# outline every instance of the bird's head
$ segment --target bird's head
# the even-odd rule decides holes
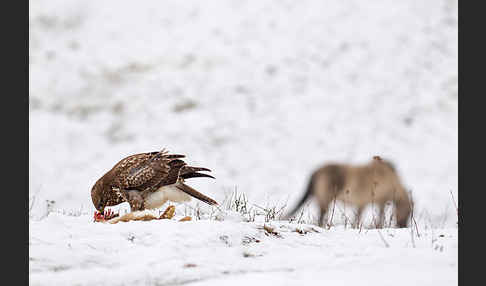
[[[104,191],[104,187],[105,187],[101,179],[95,183],[91,190],[91,196],[94,207],[100,212],[103,213],[106,205],[106,200],[105,200],[103,195]]]

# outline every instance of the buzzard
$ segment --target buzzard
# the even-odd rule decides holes
[[[202,194],[184,183],[185,179],[197,177],[207,177],[215,179],[210,175],[199,172],[204,171],[211,171],[206,168],[188,166],[182,159],[186,155],[170,154],[164,148],[162,151],[143,153],[132,155],[124,158],[98,180],[92,188],[91,193],[92,202],[97,210],[103,213],[106,206],[113,206],[125,202],[129,203],[132,211],[157,208],[161,206],[168,200],[176,202],[189,201],[192,196],[210,205],[217,205],[216,201]]]

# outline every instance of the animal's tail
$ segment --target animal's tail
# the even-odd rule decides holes
[[[290,212],[284,217],[287,219],[293,216],[307,200],[309,198],[313,191],[314,185],[315,177],[316,176],[312,175],[308,183],[307,188],[304,195],[299,202],[294,208],[291,212]]]
[[[198,172],[201,171],[206,171],[210,172],[211,170],[206,168],[200,167],[198,167],[184,166],[180,173],[180,177],[181,177],[184,179],[192,178],[197,177],[207,177],[215,179],[213,176],[207,174],[201,173]]]
[[[189,186],[183,183],[180,183],[176,184],[176,186],[177,188],[193,197],[202,201],[210,205],[218,205],[218,203],[214,200],[202,194],[196,190]]]

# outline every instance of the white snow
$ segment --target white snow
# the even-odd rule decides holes
[[[29,4],[29,194],[33,203],[30,212],[30,267],[31,285],[45,285],[108,282],[115,284],[176,284],[194,280],[194,285],[259,283],[267,281],[283,285],[316,280],[347,285],[354,281],[386,285],[457,284],[457,215],[453,199],[458,200],[458,73],[457,0],[364,1],[276,0],[242,1],[154,1],[32,0]],[[187,183],[220,202],[235,188],[259,206],[293,205],[302,195],[310,173],[321,164],[334,161],[362,164],[376,155],[391,159],[414,197],[418,227],[424,229],[424,236],[415,238],[416,248],[411,247],[410,230],[382,230],[383,235],[390,245],[387,249],[375,230],[357,234],[354,230],[340,229],[344,216],[338,211],[334,221],[338,226],[319,234],[284,233],[282,239],[263,236],[261,244],[240,245],[243,236],[259,233],[254,223],[244,223],[236,213],[219,213],[214,219],[180,223],[168,221],[138,222],[112,225],[92,224],[91,215],[71,216],[94,211],[90,196],[91,187],[99,177],[123,157],[135,153],[163,149],[187,155],[188,164],[210,168],[216,179],[193,179]],[[315,222],[315,205],[311,204],[306,222]],[[263,256],[245,257],[241,253],[247,249]],[[229,247],[218,238],[226,234],[233,245]],[[196,267],[183,268],[183,263],[195,263]],[[440,241],[444,251],[434,250]]]
[[[266,235],[262,227],[264,222],[247,222],[204,220],[184,222],[173,220],[164,220],[110,224],[92,223],[90,215],[74,217],[52,213],[45,219],[30,223],[30,258],[29,265],[31,285],[266,285],[303,285],[307,282],[311,284],[354,285],[351,283],[363,283],[369,285],[457,285],[457,267],[458,259],[457,228],[419,230],[420,237],[411,238],[410,229],[346,229],[339,227],[328,230],[314,226],[283,222],[272,222],[265,224],[274,228],[280,236]],[[304,234],[296,233],[296,228],[309,231]]]

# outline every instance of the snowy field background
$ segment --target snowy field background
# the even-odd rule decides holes
[[[270,285],[457,285],[458,250],[457,245],[458,233],[457,228],[420,230],[420,237],[414,236],[412,241],[410,229],[358,230],[339,227],[326,230],[310,225],[302,225],[274,222],[268,224],[278,235],[269,234],[261,229],[262,223],[251,223],[238,221],[235,215],[223,221],[212,221],[206,220],[183,222],[165,220],[161,221],[119,223],[114,225],[106,225],[99,223],[88,223],[87,217],[62,216],[54,213],[39,223],[31,223],[31,233],[44,235],[33,235],[31,239],[29,268],[31,285]]]
[[[30,272],[32,285],[53,285],[71,277],[84,277],[86,285],[100,280],[91,270],[104,276],[112,260],[117,260],[112,279],[113,284],[134,283],[164,284],[187,283],[229,271],[221,285],[247,279],[257,281],[306,281],[319,274],[322,281],[351,281],[347,270],[363,278],[374,273],[383,275],[382,285],[390,285],[386,279],[399,276],[401,285],[455,284],[457,280],[457,216],[452,197],[458,198],[458,74],[457,1],[174,1],[145,1],[31,0],[29,6],[29,196],[35,199],[30,215]],[[193,221],[188,223],[152,222],[110,225],[92,224],[90,190],[96,180],[123,157],[135,153],[162,149],[188,155],[187,163],[211,168],[217,180],[194,179],[190,184],[219,201],[236,188],[257,205],[294,204],[302,194],[310,173],[322,164],[334,161],[362,164],[377,154],[394,162],[407,187],[413,194],[421,237],[416,237],[416,249],[410,246],[410,230],[389,229],[382,231],[391,246],[386,248],[375,230],[360,233],[334,228],[324,233],[300,234],[292,232],[278,243],[271,237],[264,237],[262,245],[268,245],[267,255],[235,260],[235,266],[224,264],[244,246],[224,247],[218,237],[225,234],[236,240],[254,231],[255,223]],[[155,243],[138,244],[127,241],[125,236],[131,232]],[[135,252],[148,260],[131,262],[138,267],[128,269],[119,260],[134,259]],[[206,271],[198,267],[181,268],[185,262],[200,265],[208,262]],[[437,251],[434,240],[444,240],[444,251]],[[297,261],[282,263],[282,252]],[[174,272],[160,269],[171,266],[171,259],[176,259]],[[63,215],[61,211],[83,214],[75,217]],[[192,259],[174,258],[181,251]],[[184,245],[192,244],[200,234],[201,240],[185,250]],[[381,264],[386,262],[390,271],[388,275]],[[294,269],[285,275],[277,269]],[[166,234],[182,244],[178,247]],[[188,206],[178,206],[179,214]],[[48,207],[55,212],[46,217]],[[407,279],[399,274],[404,269]]]

